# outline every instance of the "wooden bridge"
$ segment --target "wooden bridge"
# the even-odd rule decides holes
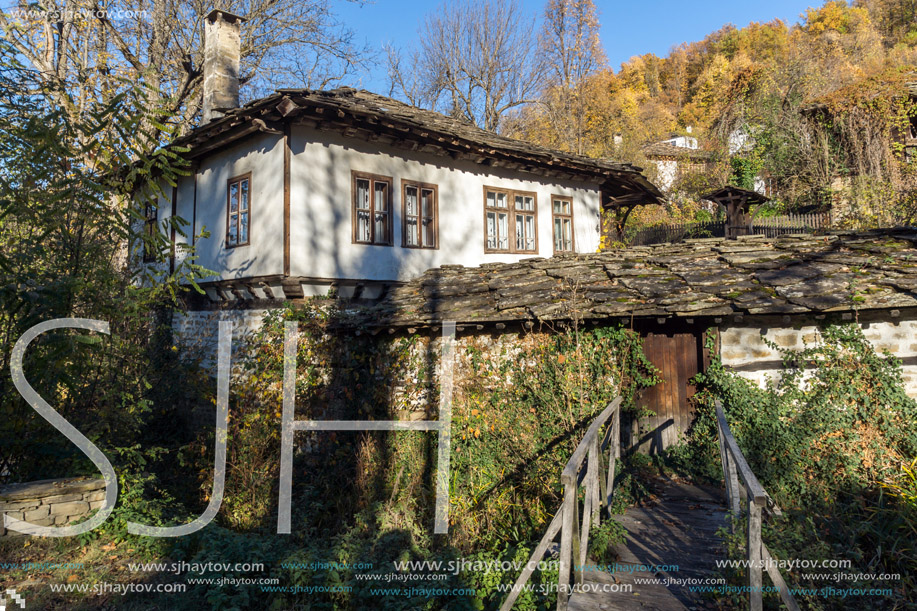
[[[562,472],[563,502],[500,611],[510,611],[535,568],[560,535],[557,610],[585,611],[653,609],[663,611],[706,608],[714,599],[697,591],[706,586],[728,585],[715,563],[725,557],[717,530],[730,524],[728,513],[747,518],[747,580],[749,609],[762,610],[762,577],[765,569],[785,606],[792,611],[799,609],[760,536],[763,514],[779,515],[780,510],[752,473],[729,427],[720,401],[715,407],[725,490],[666,479],[656,481],[657,492],[649,503],[627,510],[622,519],[627,532],[626,541],[614,548],[616,563],[611,567],[589,561],[589,527],[611,517],[610,508],[614,487],[615,460],[620,456],[620,398],[616,399],[594,420]]]

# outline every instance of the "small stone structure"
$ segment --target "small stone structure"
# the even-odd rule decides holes
[[[84,517],[102,506],[105,496],[105,481],[100,478],[68,478],[37,481],[0,487],[0,513],[41,526],[60,526]],[[0,521],[0,536],[17,536],[21,533],[8,531]]]

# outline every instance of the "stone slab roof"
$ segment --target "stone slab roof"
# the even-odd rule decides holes
[[[642,151],[646,157],[651,159],[658,158],[674,158],[686,160],[709,161],[712,157],[712,152],[701,149],[693,149],[685,147],[680,147],[668,142],[655,142],[642,147]]]
[[[493,263],[471,268],[450,265],[429,270],[420,277],[393,289],[376,305],[353,309],[349,324],[372,327],[425,326],[448,320],[465,323],[612,318],[792,314],[917,307],[917,230],[885,230],[862,233],[843,232],[825,235],[797,234],[777,237],[747,236],[732,240],[721,238],[694,239],[678,243],[636,247],[602,253],[533,258],[510,264]]]
[[[661,203],[664,199],[662,193],[643,176],[641,168],[629,164],[582,156],[550,149],[481,129],[469,122],[449,117],[434,111],[418,108],[388,97],[348,87],[329,90],[283,89],[238,108],[225,111],[225,116],[201,126],[174,141],[173,146],[188,148],[183,154],[190,158],[200,157],[256,132],[282,134],[287,123],[300,123],[341,132],[347,136],[431,153],[454,159],[466,159],[485,166],[505,167],[543,175],[577,179],[602,185],[611,198],[639,203]]]

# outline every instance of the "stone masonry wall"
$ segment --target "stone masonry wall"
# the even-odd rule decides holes
[[[816,343],[819,339],[817,321],[811,320],[793,326],[778,323],[773,326],[747,319],[745,324],[720,327],[721,356],[723,364],[733,368],[743,376],[763,386],[776,380],[782,367],[780,353],[763,342],[764,337],[780,347],[798,350]],[[903,361],[903,379],[908,396],[917,398],[917,320],[892,320],[865,322],[860,323],[866,337],[878,351],[886,351]]]
[[[187,354],[199,354],[205,366],[215,365],[215,358],[218,339],[218,322],[227,320],[233,322],[233,350],[239,349],[240,340],[259,329],[262,321],[268,310],[264,309],[244,310],[196,311],[176,312],[173,316],[172,328],[176,344]]]
[[[70,478],[37,481],[0,487],[0,513],[41,526],[60,526],[84,517],[102,506],[105,496],[105,484],[102,478]],[[12,531],[7,531],[0,520],[0,536],[22,536]]]

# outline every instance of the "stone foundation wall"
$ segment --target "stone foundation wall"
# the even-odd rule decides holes
[[[780,352],[764,343],[765,338],[781,348],[799,350],[816,343],[819,338],[819,321],[811,320],[798,322],[795,326],[777,322],[771,325],[746,319],[746,324],[720,327],[721,356],[723,364],[734,369],[743,376],[763,386],[777,379],[782,366]],[[917,320],[893,320],[859,323],[866,337],[878,351],[886,351],[903,361],[903,378],[907,394],[917,399]]]
[[[37,481],[0,487],[0,513],[41,526],[60,526],[87,516],[93,511],[101,507],[105,497],[105,484],[102,478],[69,478]],[[0,536],[23,536],[19,533],[6,530],[0,520]]]
[[[215,367],[215,358],[218,341],[219,321],[233,321],[233,351],[237,350],[240,344],[239,340],[258,330],[268,309],[253,309],[251,310],[191,311],[173,314],[172,326],[175,342],[187,354],[200,356],[205,365]]]

